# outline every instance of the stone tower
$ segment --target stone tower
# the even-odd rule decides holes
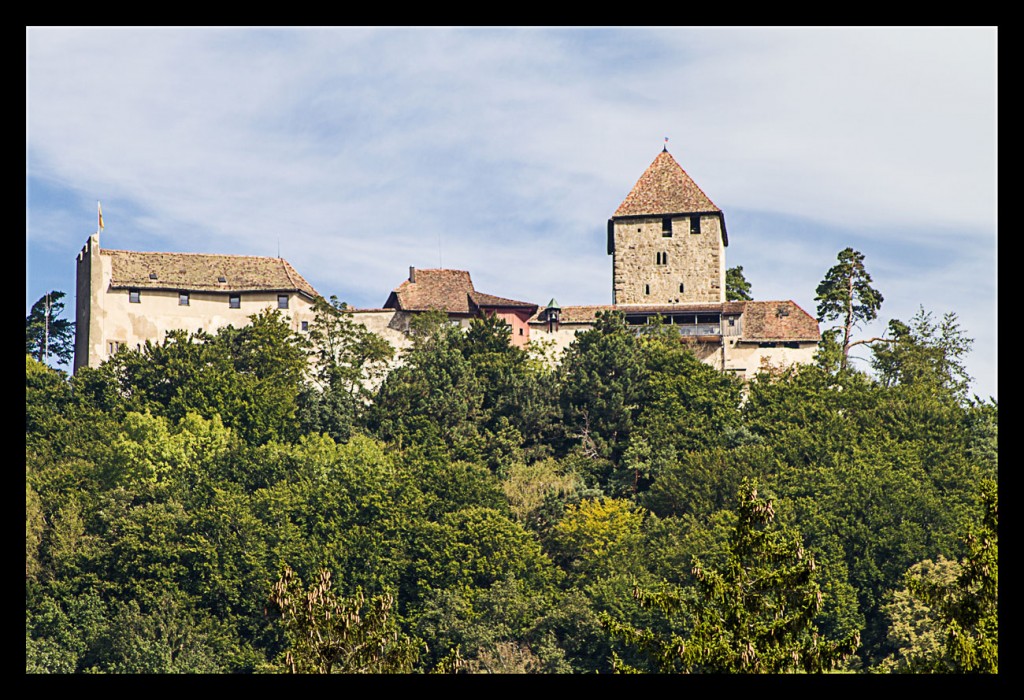
[[[723,214],[665,149],[661,152],[643,174],[609,221],[607,230],[608,254],[613,255],[613,304],[667,304],[693,302],[725,302],[725,248],[728,244]]]

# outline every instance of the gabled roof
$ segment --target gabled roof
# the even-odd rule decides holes
[[[615,212],[614,217],[669,214],[700,212],[722,212],[705,194],[667,151],[662,150],[636,183],[631,191]]]
[[[821,337],[817,320],[792,301],[746,301],[743,316],[743,331],[741,340],[762,342],[781,341],[795,341],[818,342]]]
[[[407,279],[389,295],[383,307],[407,311],[424,311],[434,309],[442,310],[451,314],[470,314],[479,308],[508,307],[517,307],[535,310],[537,305],[496,296],[476,291],[474,287],[468,271],[443,269],[413,269],[410,276],[415,280]]]
[[[100,253],[111,258],[111,288],[134,288],[232,292],[259,291],[298,291],[312,298],[320,295],[287,261],[280,258],[214,254],[145,252],[101,249]]]

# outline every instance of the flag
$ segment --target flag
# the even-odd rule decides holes
[[[97,203],[98,211],[98,230],[102,231],[104,229],[104,225],[102,211],[101,207],[100,202]]]

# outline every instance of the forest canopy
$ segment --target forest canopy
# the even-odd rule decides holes
[[[26,356],[26,670],[30,673],[517,673],[996,672],[997,668],[997,405],[966,395],[962,334],[954,317],[920,316],[890,325],[894,342],[872,343],[876,373],[868,375],[822,352],[818,363],[763,373],[745,385],[698,360],[678,336],[659,328],[639,333],[612,311],[579,336],[556,366],[508,342],[508,327],[497,319],[476,319],[466,333],[431,313],[418,318],[398,368],[384,371],[394,350],[352,323],[341,304],[323,303],[313,332],[299,338],[274,310],[214,334],[177,332],[69,376]]]

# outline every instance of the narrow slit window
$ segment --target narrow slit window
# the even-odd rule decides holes
[[[645,295],[649,295],[650,293],[650,286],[651,285],[647,284],[645,286]]]
[[[685,289],[684,288],[684,283],[681,282],[679,285],[679,291],[680,293],[684,293]]]

